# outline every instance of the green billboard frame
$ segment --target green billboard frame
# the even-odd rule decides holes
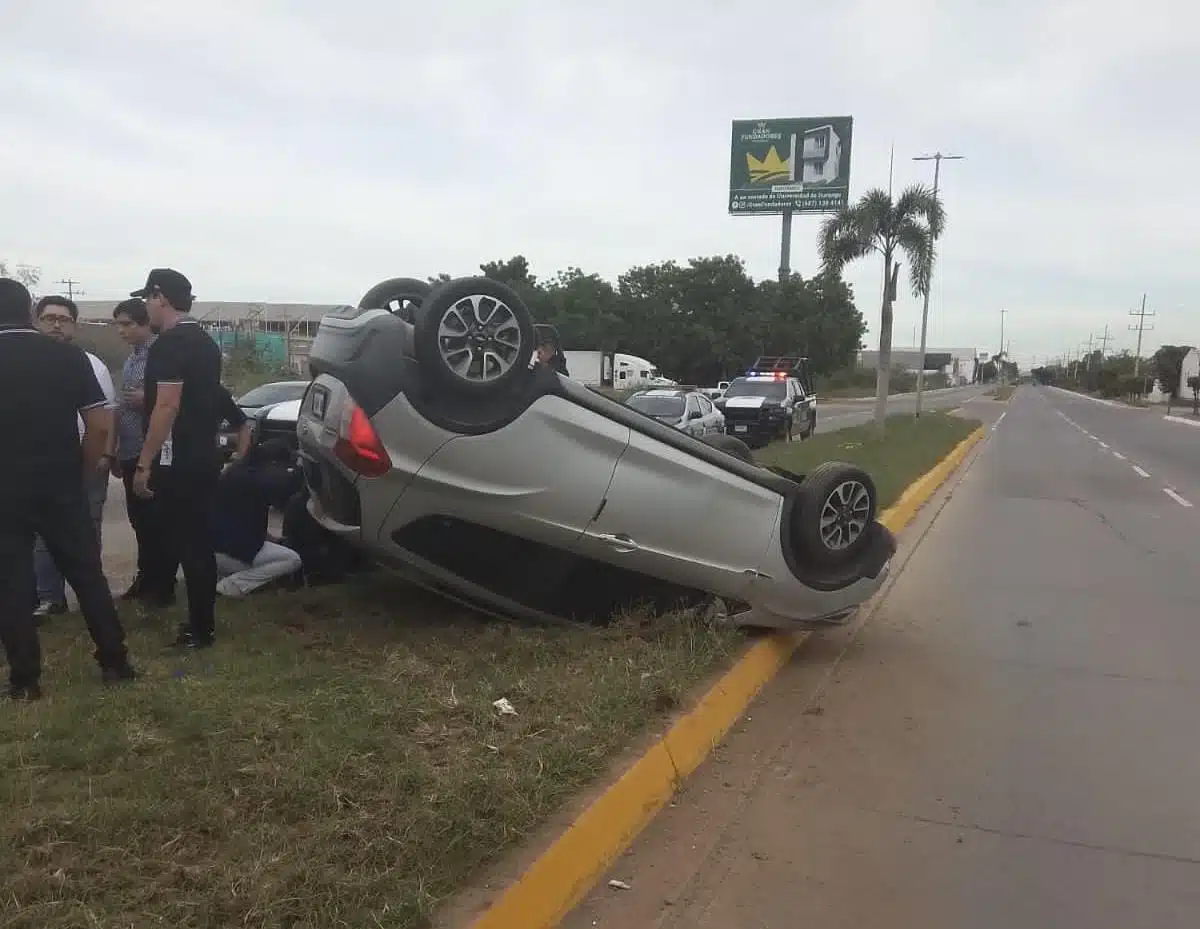
[[[728,210],[731,215],[766,215],[792,213],[808,214],[836,212],[848,206],[853,122],[852,116],[804,118],[733,120],[732,128]]]

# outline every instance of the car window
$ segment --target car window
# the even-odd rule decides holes
[[[739,378],[732,382],[726,392],[726,399],[742,396],[753,396],[781,400],[785,398],[787,389],[785,381],[781,379],[759,379]]]
[[[687,410],[688,414],[693,416],[699,413],[699,407],[697,397],[693,395],[689,395],[687,398]]]
[[[636,394],[627,401],[628,406],[647,415],[659,418],[679,419],[683,414],[685,406],[684,400],[681,396],[673,395]]]
[[[713,408],[711,403],[707,397],[702,395],[698,397],[698,402],[700,407],[700,411],[703,416],[707,416],[712,412]]]
[[[299,399],[303,397],[307,387],[307,383],[272,383],[259,386],[242,395],[237,401],[239,406],[256,407]]]

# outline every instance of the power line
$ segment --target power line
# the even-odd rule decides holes
[[[1153,317],[1155,313],[1146,309],[1146,295],[1143,294],[1140,310],[1129,310],[1129,316],[1137,317],[1138,321],[1136,325],[1130,324],[1127,329],[1137,332],[1137,347],[1135,353],[1134,377],[1138,377],[1140,366],[1140,356],[1143,331],[1153,331],[1153,324],[1147,327],[1145,321],[1147,316]]]
[[[64,279],[57,282],[67,287],[67,294],[68,298],[73,300],[77,294],[81,296],[85,294],[85,291],[75,289],[81,282],[71,279]]]
[[[1101,346],[1100,344],[1101,361],[1102,363],[1106,355],[1106,347],[1111,338],[1108,324],[1106,324],[1103,335],[1100,340]]]

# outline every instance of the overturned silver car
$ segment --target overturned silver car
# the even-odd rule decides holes
[[[296,431],[313,514],[323,525],[424,586],[487,613],[536,621],[603,622],[620,610],[649,602],[663,608],[721,598],[735,609],[735,621],[761,627],[804,628],[843,620],[884,583],[896,542],[876,518],[876,490],[868,474],[853,466],[833,461],[804,476],[759,466],[718,446],[733,440],[701,441],[624,406],[535,361],[535,346],[544,339],[516,292],[488,278],[463,278],[430,287],[414,279],[387,280],[367,293],[356,307],[338,308],[321,321],[309,361],[314,378],[301,405]]]

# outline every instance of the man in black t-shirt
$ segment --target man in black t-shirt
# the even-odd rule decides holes
[[[212,535],[211,506],[221,464],[216,438],[224,410],[220,349],[200,324],[190,317],[193,298],[189,279],[174,269],[153,269],[144,286],[130,295],[144,298],[152,326],[160,333],[148,352],[144,381],[145,439],[134,469],[133,491],[141,497],[153,500],[154,522],[160,529],[162,548],[148,585],[163,599],[169,598],[174,582],[174,565],[182,565],[187,590],[189,615],[175,644],[190,649],[213,645],[217,574]]]
[[[9,661],[9,695],[16,700],[40,697],[41,652],[30,592],[34,536],[41,536],[64,577],[76,593],[96,649],[95,655],[107,684],[134,678],[127,656],[124,635],[102,568],[99,544],[89,512],[82,476],[94,472],[107,447],[113,417],[88,359],[78,347],[39,334],[31,325],[31,299],[28,290],[17,281],[0,277],[0,398],[0,432],[6,444],[0,460],[0,637]],[[76,417],[83,417],[85,432],[81,443]]]

